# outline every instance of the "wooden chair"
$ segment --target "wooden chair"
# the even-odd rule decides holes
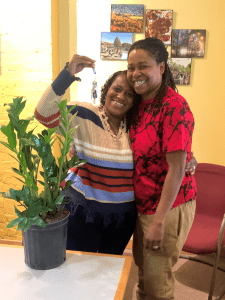
[[[195,177],[197,185],[197,190],[196,213],[194,221],[188,237],[182,250],[186,252],[197,254],[208,254],[215,253],[215,261],[213,265],[203,261],[199,258],[188,256],[184,254],[179,255],[182,258],[186,258],[213,266],[213,270],[209,292],[208,300],[212,300],[216,276],[217,269],[223,270],[218,267],[221,249],[225,244],[224,230],[225,228],[225,167],[219,165],[204,163],[199,163],[196,168]],[[220,300],[225,293],[225,285],[221,290],[218,297],[214,300]]]

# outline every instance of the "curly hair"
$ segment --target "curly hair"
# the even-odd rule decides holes
[[[132,44],[129,50],[128,54],[128,58],[131,51],[135,49],[140,49],[148,51],[151,57],[155,60],[158,65],[162,62],[166,63],[165,64],[165,70],[163,74],[162,75],[162,82],[159,89],[156,94],[154,100],[154,107],[151,109],[156,108],[160,108],[162,104],[162,100],[163,98],[166,94],[168,87],[170,87],[174,90],[178,92],[174,79],[167,62],[168,58],[168,53],[166,48],[164,44],[160,39],[152,37],[144,39],[143,39],[136,42]],[[138,112],[138,107],[136,107],[136,112]]]
[[[105,99],[108,91],[111,86],[116,79],[119,75],[126,75],[127,77],[127,71],[125,70],[121,71],[118,71],[114,73],[107,79],[105,83],[102,87],[101,90],[100,103],[103,105],[105,105]]]
[[[102,87],[101,90],[100,102],[104,107],[105,103],[106,96],[107,94],[109,89],[118,76],[123,75],[127,76],[127,70],[121,70],[123,71],[118,71],[114,73],[107,79],[105,83]],[[141,101],[141,96],[136,93],[133,88],[132,88],[134,92],[134,96],[133,100],[134,102],[132,107],[126,114],[127,125],[127,129],[129,129],[131,124],[132,124],[134,119],[135,113],[135,107],[139,106],[139,104]]]

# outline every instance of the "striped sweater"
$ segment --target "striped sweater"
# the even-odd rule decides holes
[[[87,159],[87,163],[78,168],[71,169],[66,180],[71,180],[74,182],[72,186],[75,190],[83,195],[88,200],[94,200],[100,203],[107,203],[116,204],[130,202],[134,201],[134,194],[132,176],[133,178],[133,155],[130,147],[129,136],[125,124],[120,128],[117,136],[113,134],[103,112],[96,106],[90,103],[81,102],[75,103],[70,102],[68,106],[68,110],[72,105],[77,104],[76,108],[72,110],[69,116],[70,118],[78,111],[77,115],[73,120],[71,126],[74,127],[80,125],[73,135],[74,140],[72,144],[80,159]],[[60,102],[66,90],[75,79],[75,77],[70,75],[69,72],[64,69],[47,89],[39,101],[35,110],[35,114],[38,121],[48,128],[53,128],[59,125],[60,112],[58,107],[55,102]],[[60,134],[60,130],[56,131]]]

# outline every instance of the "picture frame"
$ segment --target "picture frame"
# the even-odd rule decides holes
[[[190,84],[191,74],[191,63],[192,59],[190,58],[168,58],[168,64],[174,79],[176,85],[188,85]]]
[[[127,60],[128,58],[128,53],[129,49],[133,42],[133,33],[110,32],[102,32],[101,35],[101,51],[100,58],[103,60]]]
[[[144,5],[126,4],[122,5],[118,4],[112,4],[111,7],[111,24],[110,31],[113,32],[122,32],[139,33],[143,33],[144,29]]]
[[[194,57],[204,57],[205,53],[205,52],[206,30],[202,30],[198,29],[194,30],[190,29],[173,29],[172,32],[171,54],[171,57],[187,58]]]
[[[148,9],[147,11],[146,9],[145,24],[145,36],[146,38],[151,37],[155,37],[163,41],[165,45],[171,45],[171,35],[173,23],[173,10],[156,10]]]

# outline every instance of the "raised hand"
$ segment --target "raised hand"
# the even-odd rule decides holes
[[[75,54],[72,58],[66,69],[68,71],[69,71],[72,76],[76,74],[77,73],[81,72],[84,68],[95,68],[95,60],[90,59],[90,58],[85,56],[81,56],[77,54]]]

